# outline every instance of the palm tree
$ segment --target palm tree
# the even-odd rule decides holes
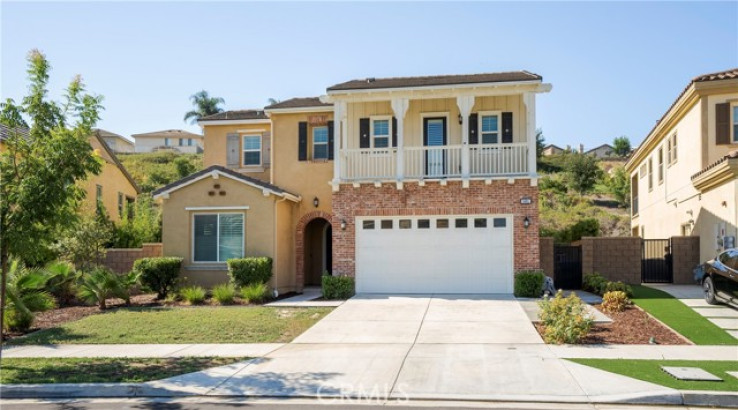
[[[26,330],[30,328],[34,319],[34,312],[46,311],[55,307],[55,301],[52,295],[45,291],[44,288],[49,277],[44,271],[37,269],[27,269],[18,259],[12,259],[8,270],[7,295],[9,303],[5,311],[6,319],[5,323],[8,329],[17,330]]]
[[[219,97],[210,97],[207,91],[201,90],[190,97],[193,105],[197,108],[186,113],[184,117],[184,122],[189,120],[191,124],[193,124],[203,117],[221,112],[224,110],[217,105],[225,103],[224,99]]]
[[[281,102],[280,100],[273,98],[268,98],[268,105],[273,105]]]

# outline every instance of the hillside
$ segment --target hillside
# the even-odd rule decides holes
[[[186,154],[170,152],[158,152],[155,153],[117,154],[118,158],[134,179],[144,193],[148,193],[160,187],[168,184],[184,177],[203,168],[202,154]]]

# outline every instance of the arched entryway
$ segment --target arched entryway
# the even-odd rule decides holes
[[[304,286],[321,286],[321,278],[324,272],[331,272],[332,268],[332,228],[330,223],[326,218],[319,217],[313,219],[305,225],[303,242],[304,250],[304,260],[303,269]]]

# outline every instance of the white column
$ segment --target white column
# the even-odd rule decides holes
[[[335,101],[334,106],[333,126],[334,128],[334,148],[333,146],[334,153],[333,157],[334,165],[334,175],[332,183],[334,191],[338,188],[338,185],[341,178],[341,160],[342,132],[342,123],[346,113],[346,103],[342,101]]]
[[[537,178],[537,159],[536,150],[537,146],[536,135],[535,104],[535,94],[531,92],[527,92],[523,94],[523,99],[526,109],[526,140],[528,144],[528,167],[530,178]]]
[[[393,98],[391,101],[391,106],[397,121],[397,147],[396,170],[396,176],[398,184],[404,180],[404,118],[409,106],[409,100],[406,98]]]
[[[464,95],[464,96],[457,96],[457,105],[459,109],[459,112],[462,118],[462,146],[461,169],[462,179],[465,181],[463,186],[468,186],[468,180],[470,176],[470,151],[468,135],[469,133],[469,118],[475,102],[475,97],[473,96]]]

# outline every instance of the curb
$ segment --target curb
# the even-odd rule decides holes
[[[433,401],[537,402],[564,403],[666,405],[702,406],[713,407],[738,408],[738,392],[702,391],[674,391],[659,393],[642,393],[621,395],[579,396],[487,395],[455,395],[430,397],[426,396],[413,396],[402,398],[388,396],[385,400]],[[36,384],[0,385],[0,396],[6,399],[115,398],[127,398],[198,397],[202,398],[231,397],[265,398],[274,397],[285,398],[289,397],[307,399],[317,397],[304,395],[292,396],[267,396],[213,395],[156,387],[148,383],[84,383],[80,384]],[[334,397],[327,395],[317,399],[330,400],[339,400],[352,398],[347,396]],[[362,397],[353,397],[354,400]]]

